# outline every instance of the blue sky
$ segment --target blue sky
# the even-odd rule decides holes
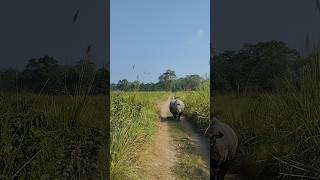
[[[210,11],[209,0],[111,0],[110,29],[110,55],[111,59],[110,66],[111,82],[117,83],[118,80],[125,79],[132,81],[137,79],[144,82],[157,82],[159,77],[167,68],[175,71],[178,78],[187,75],[194,74],[198,74],[204,77],[207,72],[209,77],[209,49],[210,27]]]
[[[306,35],[309,33],[311,42],[317,43],[320,38],[319,29],[320,31],[320,14],[316,7],[316,1],[290,0],[270,0],[266,1],[246,0],[221,0],[219,1],[214,1],[214,14],[213,18],[214,26],[213,45],[218,52],[220,53],[226,50],[239,50],[244,43],[257,43],[263,41],[277,40],[285,42],[290,48],[294,48],[301,51],[305,46]]]

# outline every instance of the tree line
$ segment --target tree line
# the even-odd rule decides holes
[[[126,79],[119,80],[118,83],[111,83],[110,88],[115,91],[169,91],[173,91],[192,90],[196,90],[205,80],[204,78],[199,75],[195,74],[191,75],[186,75],[185,77],[177,78],[175,71],[168,69],[162,74],[158,77],[158,82],[154,83],[144,83],[137,80],[130,82]]]
[[[255,44],[246,43],[237,51],[232,50],[227,50],[221,53],[212,52],[213,57],[211,62],[212,70],[212,80],[213,90],[220,93],[229,92],[271,92],[275,90],[277,85],[277,80],[290,72],[298,79],[301,67],[308,61],[310,56],[303,56],[297,50],[290,48],[282,41],[268,41],[266,42],[259,42]],[[92,94],[105,94],[109,86],[109,72],[103,67],[97,68],[95,64],[89,60],[80,60],[74,65],[62,65],[53,57],[45,56],[38,58],[33,58],[29,60],[23,70],[9,68],[0,70],[0,90],[5,91],[24,91],[36,93],[59,94],[63,94],[74,93],[78,88],[91,87]],[[160,75],[157,83],[144,83],[137,80],[132,82],[124,79],[110,85],[110,90],[133,91],[153,91],[170,90],[174,91],[185,90],[195,90],[205,79],[196,74],[178,78],[173,70],[167,70]]]
[[[13,68],[0,69],[0,91],[21,91],[35,93],[41,93],[53,95],[59,95],[74,94],[81,89],[90,89],[92,94],[96,95],[105,94],[109,84],[109,74],[107,69],[103,67],[99,68],[96,67],[95,63],[89,60],[80,60],[73,65],[65,65],[59,64],[55,58],[50,56],[46,56],[38,58],[30,58],[23,70],[20,70]]]
[[[303,57],[297,50],[289,48],[283,41],[268,41],[266,42],[259,42],[255,44],[246,43],[237,51],[227,50],[221,53],[214,52],[211,64],[213,67],[212,77],[213,77],[213,90],[220,93],[231,92],[271,92],[275,90],[279,79],[287,75],[289,73],[294,75],[292,76],[298,79],[301,67],[308,61],[310,56]]]

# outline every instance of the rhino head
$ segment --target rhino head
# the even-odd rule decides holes
[[[182,113],[184,109],[184,105],[182,101],[178,100],[176,100],[175,104],[177,113]]]

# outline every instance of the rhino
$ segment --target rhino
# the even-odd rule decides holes
[[[210,147],[211,150],[210,153],[212,169],[214,174],[213,179],[216,180],[223,180],[229,168],[231,162],[235,159],[238,146],[238,138],[235,132],[230,126],[223,122],[215,118],[213,118],[211,130],[212,131]]]
[[[173,116],[175,120],[180,120],[180,118],[183,112],[185,107],[184,103],[180,100],[179,100],[175,97],[173,97],[170,102],[169,107],[169,109]]]

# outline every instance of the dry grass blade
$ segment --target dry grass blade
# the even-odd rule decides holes
[[[18,175],[28,164],[32,162],[32,161],[42,150],[43,149],[40,150],[36,153],[24,164],[17,170],[17,172],[10,178],[14,179],[17,175],[18,177]]]
[[[302,175],[292,174],[284,173],[280,173],[280,174],[285,176],[294,177],[306,179],[320,179],[320,177],[314,177]]]

